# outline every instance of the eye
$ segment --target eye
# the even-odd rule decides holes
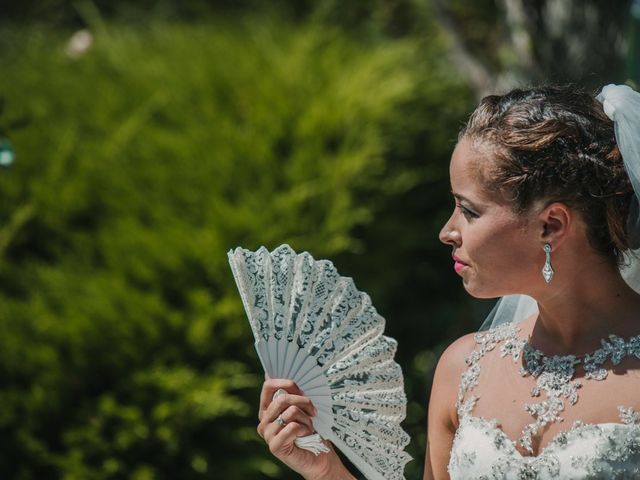
[[[458,203],[456,203],[456,207],[458,208],[465,218],[470,219],[474,219],[479,217],[479,215],[471,210]]]

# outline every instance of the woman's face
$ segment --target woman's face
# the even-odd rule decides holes
[[[487,156],[476,153],[471,147],[471,141],[462,138],[453,152],[450,165],[450,180],[456,206],[451,216],[440,232],[440,240],[453,247],[454,269],[462,278],[465,289],[473,296],[479,298],[491,298],[516,293],[530,293],[532,288],[542,280],[541,271],[544,261],[540,233],[535,231],[537,225],[533,213],[519,217],[499,196],[497,192],[493,195],[484,191],[480,182],[478,167],[482,161],[491,161]]]

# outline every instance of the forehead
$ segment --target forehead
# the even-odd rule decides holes
[[[463,137],[456,146],[452,154],[450,165],[450,179],[453,192],[460,195],[477,200],[488,201],[496,201],[497,195],[493,198],[483,187],[482,180],[482,171],[483,165],[486,161],[486,157],[473,149],[471,141]]]

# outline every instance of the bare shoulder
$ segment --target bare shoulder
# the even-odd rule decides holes
[[[428,480],[444,478],[448,478],[447,467],[455,433],[458,427],[457,404],[458,390],[462,374],[467,368],[465,359],[474,349],[476,345],[474,334],[472,333],[459,338],[447,347],[441,356],[435,370],[428,411],[428,421],[427,444],[424,478]]]
[[[441,355],[435,370],[432,388],[431,406],[440,409],[442,413],[446,412],[450,424],[457,426],[457,413],[455,408],[461,376],[468,367],[465,361],[466,357],[473,351],[477,344],[475,338],[475,333],[470,333],[459,338],[449,345]]]
[[[475,338],[476,332],[465,335],[457,339],[446,348],[439,359],[436,369],[437,374],[439,370],[448,375],[456,373],[461,374],[467,367],[465,359],[475,348],[478,345]]]

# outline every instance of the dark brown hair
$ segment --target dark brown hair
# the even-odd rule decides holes
[[[627,232],[627,220],[633,190],[622,161],[615,139],[613,122],[606,116],[600,103],[594,96],[572,85],[564,86],[548,86],[524,90],[516,89],[504,95],[485,96],[460,133],[460,138],[467,138],[487,162],[479,165],[483,183],[489,191],[499,192],[519,212],[526,212],[536,200],[560,201],[580,212],[586,225],[589,241],[596,251],[613,260],[621,261],[623,251],[631,247]]]

